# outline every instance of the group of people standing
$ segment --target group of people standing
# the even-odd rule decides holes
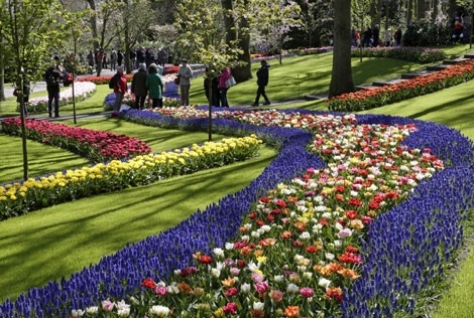
[[[132,76],[131,91],[132,94],[135,98],[135,102],[132,107],[140,110],[145,108],[145,104],[147,97],[152,101],[152,107],[154,108],[158,107],[163,108],[163,100],[164,82],[162,76],[163,68],[153,63],[147,68],[145,63],[140,63],[138,71]],[[124,74],[124,70],[123,66],[117,66],[117,72],[112,79],[112,84],[115,95],[114,112],[119,112],[121,106],[124,98],[128,91],[127,80]]]
[[[110,68],[111,71],[116,71],[118,66],[123,66],[125,61],[125,52],[119,49],[119,50],[112,49],[108,55],[103,49],[99,48],[93,52],[91,49],[87,55],[87,62],[89,67],[89,71],[92,73],[95,67],[96,71],[99,66],[103,69]],[[138,69],[140,63],[145,63],[147,68],[153,63],[163,66],[168,62],[169,55],[166,49],[162,48],[158,50],[141,47],[136,49],[130,50],[130,61],[132,69]]]
[[[229,107],[229,103],[227,97],[227,93],[230,87],[228,81],[232,76],[231,69],[226,66],[221,71],[217,77],[212,77],[208,69],[205,70],[207,75],[204,80],[204,87],[206,96],[210,105],[217,107]],[[261,66],[256,73],[257,77],[257,91],[255,101],[251,106],[254,107],[259,106],[260,97],[263,97],[265,101],[264,105],[270,105],[271,103],[265,92],[265,88],[268,84],[269,80],[269,65],[266,60],[261,60]]]
[[[380,32],[380,28],[377,23],[372,29],[369,25],[362,33],[354,28],[352,28],[351,33],[351,43],[353,47],[357,47],[362,46],[362,47],[395,46],[401,46],[402,37],[403,33],[400,27],[392,34],[392,30],[389,26],[385,31],[382,39]]]
[[[232,77],[232,73],[230,68],[226,66],[221,71],[217,77],[212,77],[208,69],[206,69],[206,76],[204,80],[204,88],[206,96],[210,105],[217,107],[229,107],[229,105],[227,97],[227,93],[230,87],[226,84],[230,77]]]

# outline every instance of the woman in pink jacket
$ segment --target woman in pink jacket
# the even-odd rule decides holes
[[[232,76],[231,71],[229,67],[225,67],[221,72],[219,75],[219,79],[218,86],[220,92],[221,104],[222,107],[229,107],[228,101],[227,98],[227,93],[228,89],[226,86],[226,81]]]

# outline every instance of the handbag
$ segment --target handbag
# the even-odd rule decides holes
[[[229,88],[237,84],[233,76],[230,76],[225,82],[226,89],[227,88]]]
[[[178,75],[174,80],[174,82],[176,85],[180,85],[180,75]]]

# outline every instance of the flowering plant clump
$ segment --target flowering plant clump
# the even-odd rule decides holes
[[[363,261],[359,238],[365,234],[370,225],[378,216],[406,198],[411,190],[423,180],[429,178],[438,170],[443,169],[443,163],[427,150],[410,149],[400,145],[404,138],[416,130],[415,126],[355,125],[348,118],[332,117],[334,124],[330,126],[328,116],[313,116],[315,122],[311,129],[314,134],[314,139],[309,148],[312,152],[317,152],[329,162],[328,168],[318,170],[308,169],[305,174],[277,187],[259,198],[258,202],[239,228],[239,237],[221,247],[214,247],[210,255],[199,251],[194,254],[194,264],[175,270],[169,282],[145,278],[141,284],[145,291],[124,302],[127,306],[127,316],[138,317],[146,316],[177,317],[326,317],[340,314],[340,304],[344,298],[343,291],[360,276],[361,265]],[[108,299],[102,302],[102,307],[93,306],[94,311],[81,311],[83,316],[101,317],[120,316],[121,308]],[[266,117],[266,125],[273,125],[271,117]],[[334,142],[331,136],[340,136]]]
[[[462,222],[473,208],[472,193],[474,186],[474,144],[457,131],[434,123],[382,115],[347,116],[303,110],[260,113],[269,120],[258,120],[259,111],[241,111],[251,120],[262,124],[258,126],[221,117],[213,120],[215,130],[238,134],[248,131],[267,138],[280,146],[278,156],[255,180],[238,192],[228,195],[169,230],[130,245],[65,280],[49,282],[44,288],[33,288],[13,302],[8,300],[0,306],[0,312],[4,317],[133,316],[251,316],[269,316],[275,313],[281,317],[309,316],[308,314],[349,317],[393,317],[397,314],[423,316],[424,312],[416,312],[418,305],[433,293],[433,284],[443,278],[443,272],[462,243]],[[207,129],[207,118],[174,119],[157,113],[129,110],[124,116],[151,125],[155,123]],[[299,127],[312,126],[314,134]],[[340,124],[329,125],[331,117]],[[449,165],[444,170],[440,158]],[[321,121],[320,129],[312,120]],[[332,158],[325,163],[319,157]],[[306,123],[298,125],[297,117]]]
[[[302,56],[306,55],[319,54],[329,52],[333,50],[333,47],[318,47],[316,48],[308,48],[302,49],[298,51],[298,55]]]
[[[75,82],[75,98],[76,102],[78,102],[86,99],[96,92],[96,85],[91,82]],[[48,109],[48,96],[41,97],[35,98],[30,99],[27,105],[29,113],[45,113]],[[70,86],[69,88],[60,92],[59,106],[63,106],[72,103],[72,89]]]
[[[77,78],[76,82],[92,82],[96,84],[97,85],[108,85],[109,82],[112,77],[113,76],[86,76],[78,78]],[[125,74],[125,76],[127,80],[127,82],[130,82],[132,80],[133,74]]]
[[[436,49],[420,47],[408,47],[405,46],[401,47],[366,47],[362,48],[362,56],[367,57],[386,58],[390,58],[402,60],[410,61],[418,63],[429,63],[433,62],[440,61],[446,58],[446,55],[444,51],[440,49]],[[352,48],[351,53],[352,57],[360,57],[360,48]]]
[[[474,60],[470,60],[448,67],[447,69],[411,79],[378,88],[373,88],[340,95],[327,100],[329,110],[336,111],[352,112],[366,110],[430,93],[474,79]]]
[[[67,201],[122,189],[133,186],[144,185],[173,176],[187,174],[204,169],[223,166],[236,161],[241,161],[256,156],[261,141],[254,136],[248,136],[243,138],[234,138],[224,139],[220,142],[207,142],[202,145],[195,145],[181,150],[137,156],[127,161],[114,160],[106,164],[102,163],[89,167],[84,167],[80,169],[69,170],[34,179],[30,177],[27,181],[8,183],[0,187],[0,221],[16,215],[21,215],[34,210]]]
[[[59,124],[46,121],[26,119],[27,138],[47,144],[66,149],[85,157],[94,162],[104,162],[116,159],[126,159],[141,154],[147,154],[151,152],[151,148],[145,143],[137,138],[132,138],[125,135],[119,135],[109,132],[98,131],[75,127],[71,127],[63,124]],[[19,136],[21,133],[21,122],[19,118],[7,118],[1,122],[3,132],[7,134]]]

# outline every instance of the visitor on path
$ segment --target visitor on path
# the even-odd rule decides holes
[[[384,42],[384,46],[389,47],[391,46],[392,39],[391,28],[388,28],[385,32]]]
[[[44,79],[46,83],[47,87],[48,97],[48,107],[49,117],[53,117],[53,102],[54,104],[54,116],[59,118],[59,109],[60,87],[60,83],[62,78],[63,70],[60,64],[60,60],[58,56],[55,56],[53,60],[52,64],[46,71],[44,75]]]
[[[30,90],[30,83],[26,78],[26,71],[25,73],[22,67],[23,87],[23,92],[18,92],[21,91],[17,88],[14,89],[13,94],[13,95],[17,97],[17,103],[19,104],[18,109],[21,113],[21,108],[23,105],[24,115],[27,116],[28,114],[28,109],[27,104],[29,100]]]
[[[118,50],[117,55],[117,62],[118,66],[122,66],[122,64],[124,57],[123,52],[122,54],[121,50]]]
[[[124,97],[128,90],[127,87],[127,80],[124,74],[124,70],[123,66],[118,66],[117,68],[117,72],[113,77],[112,79],[113,83],[113,87],[116,99],[115,98],[114,110],[113,108],[114,113],[118,113],[122,104]]]
[[[148,95],[151,100],[152,98],[152,107],[155,108],[157,107],[162,108],[163,106],[163,100],[162,96],[164,84],[160,74],[159,73],[158,67],[155,63],[151,63],[148,69],[148,75],[146,79],[146,86],[148,90]]]
[[[161,48],[158,53],[158,59],[157,59],[160,66],[164,67],[168,60],[168,55],[167,51],[163,48]]]
[[[398,27],[398,28],[394,34],[395,47],[396,46],[401,46],[402,41],[402,37],[403,33],[401,27]]]
[[[362,45],[362,47],[369,47],[371,46],[373,41],[372,36],[372,30],[370,27],[366,27],[368,28],[363,32]]]
[[[206,75],[204,79],[204,88],[205,92],[209,105],[216,107],[220,107],[220,100],[221,100],[219,91],[218,86],[219,82],[218,77],[213,76],[211,72],[210,72],[208,68],[207,67],[205,71]]]
[[[95,60],[92,50],[90,50],[87,56],[88,63],[89,69],[89,73],[93,74],[94,64],[94,58]]]
[[[218,87],[220,95],[221,102],[221,106],[224,107],[229,107],[229,105],[227,97],[227,92],[229,88],[227,87],[226,83],[228,79],[232,76],[231,71],[229,67],[224,67],[219,75],[218,80]]]
[[[193,75],[193,71],[189,65],[188,64],[188,60],[184,59],[182,60],[182,64],[180,67],[178,72],[179,82],[180,89],[181,101],[182,106],[188,106],[190,105],[189,98],[189,93],[191,85],[191,79]]]
[[[251,106],[255,107],[259,106],[259,102],[260,96],[263,96],[266,102],[265,101],[264,105],[270,105],[271,103],[267,96],[265,92],[265,86],[267,86],[269,79],[269,70],[270,64],[269,66],[266,60],[262,60],[260,69],[256,72],[257,78],[257,83],[258,87],[256,95],[255,101]]]
[[[462,19],[460,17],[456,17],[455,20],[453,29],[452,40],[454,42],[456,42],[463,43],[464,27],[462,23]]]
[[[118,56],[116,50],[114,49],[113,48],[110,54],[110,70],[112,71],[116,71],[117,64],[117,60]]]
[[[375,25],[372,31],[373,42],[372,46],[375,47],[376,47],[380,45],[380,29],[378,24],[375,24]]]
[[[137,72],[133,76],[131,84],[131,92],[135,97],[135,102],[134,107],[141,110],[144,109],[146,99],[148,91],[146,84],[147,77],[148,75],[146,69],[146,63],[141,63]]]
[[[133,50],[131,49],[129,54],[130,62],[130,66],[133,71],[136,61],[136,54],[135,50]]]

